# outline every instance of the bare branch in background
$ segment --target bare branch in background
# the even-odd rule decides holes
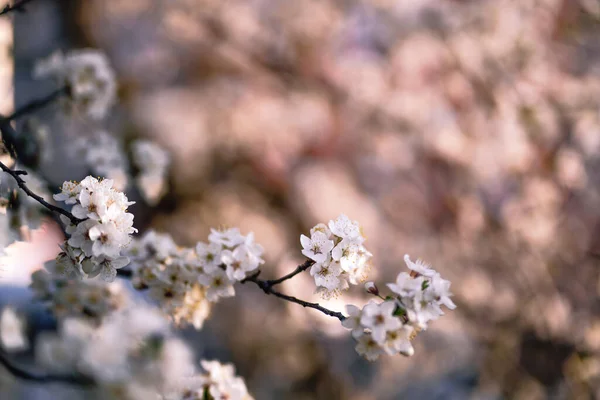
[[[33,0],[16,0],[14,3],[5,5],[5,6],[0,12],[0,16],[7,14],[8,14],[14,11],[19,12],[24,12],[25,10],[25,5]]]
[[[58,89],[46,96],[42,98],[34,100],[20,107],[12,114],[4,118],[5,120],[10,121],[17,119],[25,115],[32,113],[41,109],[47,106],[62,96],[68,94],[69,90],[68,87],[63,87]]]
[[[95,383],[88,377],[81,375],[66,375],[39,373],[32,372],[15,364],[13,361],[11,361],[5,352],[0,351],[0,364],[15,377],[23,380],[36,382],[39,383],[64,383],[82,386],[90,386]]]

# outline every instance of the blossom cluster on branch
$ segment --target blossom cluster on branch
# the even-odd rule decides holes
[[[385,297],[381,296],[377,287],[374,283],[368,281],[366,288],[369,293],[382,298],[383,302],[379,303],[371,301],[361,309],[353,305],[347,305],[346,310],[349,315],[341,324],[345,327],[352,330],[352,335],[358,342],[356,348],[357,352],[370,360],[375,360],[382,354],[394,355],[399,353],[406,356],[414,355],[414,349],[411,342],[420,330],[426,330],[429,322],[437,319],[444,314],[441,305],[453,310],[456,306],[450,298],[450,282],[441,278],[440,274],[421,261],[412,262],[406,254],[405,262],[412,273],[402,272],[398,274],[396,282],[387,285],[393,294]]]
[[[213,230],[208,238],[209,243],[200,242],[193,248],[179,248],[169,235],[149,231],[139,239],[135,240],[128,249],[128,256],[132,259],[133,283],[137,289],[149,289],[149,294],[177,324],[190,323],[199,330],[210,313],[210,304],[224,297],[230,297],[235,294],[234,283],[244,279],[264,262],[261,257],[264,249],[255,243],[252,232],[244,237],[236,227],[222,231]]]
[[[127,212],[127,207],[132,204],[123,193],[112,188],[113,181],[109,179],[100,180],[89,176],[79,183],[71,182],[65,182],[62,186],[61,193],[54,195],[54,200],[63,201],[67,204],[74,204],[72,211],[74,217],[81,220],[76,224],[64,217],[63,221],[66,225],[66,232],[71,236],[62,247],[62,252],[56,257],[56,270],[67,276],[75,278],[92,278],[99,275],[106,281],[113,281],[117,274],[116,270],[123,267],[129,263],[129,259],[121,254],[121,250],[129,244],[131,234],[137,231],[133,226],[133,214]]]
[[[206,242],[199,242],[193,247],[179,247],[169,235],[151,230],[139,237],[134,237],[133,215],[127,209],[132,204],[123,191],[128,187],[129,175],[126,153],[113,135],[99,130],[92,140],[79,139],[74,148],[99,178],[88,176],[80,182],[66,181],[53,199],[72,207],[70,212],[54,205],[32,191],[21,177],[28,172],[10,169],[0,161],[0,166],[34,202],[59,215],[67,237],[58,256],[32,275],[31,287],[35,299],[45,305],[56,319],[58,331],[40,333],[34,346],[37,363],[60,375],[51,376],[63,381],[93,384],[103,398],[174,400],[252,400],[243,379],[235,375],[233,366],[203,360],[197,370],[191,349],[170,330],[169,317],[176,326],[191,325],[200,330],[209,314],[213,303],[235,295],[235,284],[253,283],[267,295],[313,309],[340,320],[358,342],[355,350],[369,360],[375,360],[382,354],[413,355],[412,339],[432,321],[443,315],[442,306],[453,309],[449,282],[424,263],[405,257],[410,273],[401,272],[395,282],[387,285],[392,293],[384,298],[375,284],[367,282],[366,290],[383,301],[370,301],[361,309],[350,304],[346,307],[348,315],[280,292],[276,286],[308,270],[314,280],[317,292],[327,299],[365,281],[371,266],[372,255],[365,246],[366,239],[359,224],[343,214],[326,224],[319,223],[310,230],[310,236],[300,235],[302,252],[308,259],[289,274],[270,280],[260,279],[264,248],[256,243],[252,231],[244,236],[238,228],[212,229]],[[57,93],[16,111],[12,119],[59,99],[80,117],[101,120],[117,98],[115,77],[105,55],[92,49],[56,54],[36,66],[35,75],[40,78],[54,77],[63,88]],[[155,205],[165,193],[170,157],[163,148],[149,141],[139,140],[132,143],[130,150],[137,185],[148,205]],[[26,347],[21,317],[10,309],[0,317],[0,342],[5,350]],[[144,301],[135,301],[122,281],[116,281],[119,269],[123,278],[130,278],[133,288],[145,294],[158,308]],[[12,366],[1,351],[0,362],[23,377],[34,380],[42,378]],[[0,127],[4,136],[7,127]]]
[[[333,295],[337,295],[340,291],[348,289],[350,284],[359,284],[367,278],[372,255],[363,245],[365,238],[357,221],[352,221],[346,216],[342,214],[335,220],[331,220],[328,225],[322,224],[315,225],[310,231],[311,237],[301,235],[300,239],[303,249],[301,253],[315,262],[309,272],[314,278],[317,290],[325,298],[329,298]]]

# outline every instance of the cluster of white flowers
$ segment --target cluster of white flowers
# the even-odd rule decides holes
[[[107,283],[97,280],[72,280],[65,276],[56,272],[56,262],[52,261],[46,264],[47,270],[38,270],[32,274],[30,287],[36,300],[47,306],[52,313],[59,319],[73,317],[86,319],[93,323],[99,324],[107,315],[128,305],[128,297],[122,285],[117,282]]]
[[[112,314],[98,327],[80,319],[70,318],[60,321],[58,333],[42,333],[38,339],[36,349],[36,359],[43,366],[56,373],[71,374],[75,372],[92,379],[101,398],[139,400],[158,399],[180,390],[182,379],[195,373],[193,354],[185,343],[173,336],[169,328],[168,322],[160,312],[143,304],[137,304],[131,307]]]
[[[191,323],[199,330],[210,311],[210,303],[218,301],[222,297],[230,297],[235,294],[234,283],[242,280],[262,264],[262,247],[254,242],[253,233],[243,236],[236,227],[223,231],[212,230],[209,236],[209,243],[198,242],[195,249],[177,247],[169,235],[149,231],[141,238],[132,243],[128,250],[128,254],[132,261],[131,266],[134,275],[133,282],[135,288],[142,289],[149,288],[149,296],[158,302],[166,313],[172,315],[176,323]]]
[[[133,215],[127,212],[127,207],[132,204],[123,193],[112,188],[113,181],[109,179],[101,180],[88,176],[81,183],[69,182],[64,182],[61,193],[54,195],[54,200],[63,201],[67,204],[73,204],[72,213],[76,218],[83,219],[75,226],[66,217],[61,216],[66,226],[66,232],[71,236],[62,247],[62,251],[57,257],[54,271],[68,277],[81,279],[85,276],[92,278],[100,275],[102,279],[109,282],[114,280],[116,276],[116,270],[123,267],[129,263],[129,259],[121,254],[122,248],[128,245],[131,239],[130,235],[137,231],[133,226]]]
[[[170,166],[170,157],[168,152],[163,148],[154,142],[147,140],[136,140],[131,144],[132,158],[133,162],[138,169],[138,173],[136,177],[136,182],[146,202],[151,205],[155,205],[162,197],[166,191],[166,186],[169,164]]]
[[[223,364],[217,361],[210,361],[204,360],[200,362],[204,372],[188,380],[191,381],[184,390],[177,396],[169,397],[170,400],[253,400],[253,397],[249,394],[244,381],[241,377],[235,375],[235,370],[233,365],[229,364]]]
[[[116,100],[116,82],[114,73],[105,54],[99,51],[90,49],[69,51],[66,55],[59,51],[55,52],[46,59],[39,61],[35,67],[34,78],[54,78],[62,85],[67,87],[69,95],[69,101],[65,104],[70,111],[76,111],[94,119],[102,119],[108,112]]]
[[[222,297],[230,297],[235,295],[233,284],[244,279],[257,269],[264,262],[262,258],[263,250],[262,246],[254,242],[254,236],[252,232],[245,236],[241,234],[238,228],[230,228],[223,231],[212,229],[208,237],[209,243],[199,242],[196,246],[196,253],[198,260],[198,267],[201,272],[198,277],[198,281],[206,288],[207,299],[213,303]]]
[[[77,158],[82,159],[90,169],[93,174],[109,179],[113,180],[113,186],[116,190],[123,191],[126,189],[128,183],[127,166],[126,156],[120,143],[114,136],[103,130],[98,130],[91,135],[79,136],[72,141],[70,150]]]
[[[450,298],[450,282],[441,278],[440,274],[419,260],[415,264],[406,254],[405,261],[411,273],[401,272],[398,276],[396,282],[387,285],[394,294],[385,298],[385,302],[379,303],[371,301],[361,309],[352,305],[347,305],[346,309],[349,315],[341,324],[345,327],[352,330],[353,337],[357,339],[358,343],[356,347],[357,352],[369,360],[374,360],[384,353],[391,355],[399,353],[406,356],[411,356],[414,352],[411,341],[419,331],[427,328],[428,322],[437,319],[444,314],[441,305],[453,310],[456,306]],[[379,296],[379,292],[376,286],[370,282],[366,286],[369,293]]]
[[[350,284],[356,285],[364,281],[367,277],[372,255],[364,246],[365,238],[357,221],[352,221],[346,216],[342,214],[335,220],[331,220],[328,225],[318,224],[310,230],[310,238],[302,234],[300,238],[303,249],[301,253],[315,262],[309,273],[314,277],[318,292],[328,298],[348,288]]]
[[[191,324],[199,330],[210,313],[210,303],[206,298],[206,289],[199,283],[197,278],[199,271],[197,258],[193,250],[189,248],[179,248],[169,234],[163,234],[150,230],[145,233],[142,237],[134,239],[128,248],[127,254],[131,260],[130,266],[133,273],[132,284],[138,290],[149,289],[149,296],[158,303],[164,313],[170,316],[177,325]]]

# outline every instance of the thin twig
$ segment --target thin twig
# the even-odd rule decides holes
[[[93,380],[87,376],[79,375],[69,375],[51,374],[35,373],[28,370],[17,365],[9,359],[8,355],[4,352],[0,350],[0,365],[4,366],[5,369],[14,376],[23,380],[32,381],[39,383],[49,383],[56,382],[72,384],[82,386],[89,386],[94,384]]]
[[[11,121],[23,116],[39,110],[49,105],[62,96],[68,94],[68,88],[67,86],[57,89],[44,97],[32,101],[20,107],[12,114],[4,118],[10,122]]]
[[[71,222],[75,225],[82,221],[74,216],[73,214],[59,207],[53,205],[49,203],[40,196],[34,193],[27,187],[26,182],[22,179],[20,175],[25,175],[28,173],[25,171],[14,171],[5,165],[0,161],[0,168],[5,172],[12,176],[15,180],[20,188],[30,197],[34,199],[49,210],[63,215],[70,219]]]
[[[313,264],[314,266],[314,261],[312,260],[307,260],[306,262],[300,265],[292,272],[278,279],[265,281],[271,286],[274,286],[294,277],[296,275],[306,270],[312,266]]]
[[[14,11],[22,12],[26,10],[25,9],[24,6],[28,3],[32,1],[33,0],[16,0],[12,5],[8,4],[0,11],[0,16],[3,15],[7,14]]]
[[[292,296],[286,295],[273,289],[273,286],[286,280],[309,268],[314,263],[311,259],[303,264],[297,267],[295,271],[281,278],[274,280],[264,280],[258,279],[259,271],[241,281],[241,283],[252,282],[256,284],[266,294],[275,296],[284,300],[298,304],[304,307],[312,308],[321,312],[329,316],[334,317],[342,321],[347,318],[342,313],[333,311],[321,306],[317,303],[313,303],[302,300]]]

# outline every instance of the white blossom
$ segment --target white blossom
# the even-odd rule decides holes
[[[242,244],[237,246],[233,251],[227,250],[223,251],[220,257],[221,261],[226,267],[226,274],[230,280],[242,280],[246,277],[248,272],[251,272],[258,268],[262,260],[259,255],[252,251],[251,247]]]
[[[364,328],[361,324],[362,310],[354,305],[346,305],[346,309],[348,316],[342,322],[342,326],[346,328],[351,330],[352,336],[356,338],[364,334]]]
[[[343,274],[343,271],[339,263],[331,259],[329,259],[322,263],[315,263],[310,270],[310,274],[314,277],[316,285],[325,289],[329,293],[333,293],[347,288],[348,284]]]
[[[129,262],[129,258],[122,256],[115,258],[108,257],[108,256],[103,254],[92,258],[92,263],[94,266],[91,270],[86,272],[89,278],[93,278],[100,275],[103,280],[107,282],[111,282],[115,280],[117,274],[117,270],[126,266]]]
[[[73,156],[82,159],[95,175],[113,180],[113,187],[118,190],[125,190],[128,182],[128,173],[127,160],[122,145],[116,137],[103,130],[97,130],[88,135],[78,136],[70,145],[69,149]]]
[[[230,228],[225,230],[221,230],[211,229],[211,233],[210,233],[208,238],[211,243],[216,243],[221,245],[226,248],[232,248],[238,245],[243,243],[245,239],[241,234],[238,228]]]
[[[430,266],[426,264],[421,260],[419,258],[416,262],[412,262],[408,254],[404,255],[404,260],[408,268],[416,273],[424,276],[429,278],[433,276],[436,272],[430,268]]]
[[[168,152],[163,148],[154,142],[147,140],[136,140],[131,144],[132,158],[133,162],[139,170],[139,174],[136,177],[136,182],[147,203],[151,205],[156,204],[166,192],[168,169],[171,161]]]
[[[328,257],[330,252],[334,246],[334,242],[328,238],[326,234],[320,231],[315,231],[310,238],[304,235],[301,235],[300,240],[303,247],[302,254],[318,263],[324,262]]]
[[[399,353],[405,356],[412,356],[414,353],[414,349],[412,345],[411,340],[414,330],[412,326],[404,324],[397,329],[387,331],[385,341],[383,348],[387,354],[392,355]]]
[[[104,117],[112,106],[116,98],[116,80],[112,69],[106,56],[100,51],[88,49],[74,50],[64,55],[60,52],[55,52],[48,58],[39,62],[35,67],[34,77],[39,79],[51,77],[58,81],[59,85],[68,87],[69,100],[66,104],[69,108],[93,119],[100,119]]]
[[[402,272],[398,274],[395,283],[386,285],[396,294],[402,297],[411,297],[422,291],[423,282],[426,281],[424,277],[413,278],[407,272]]]
[[[358,342],[355,348],[358,354],[363,356],[370,361],[376,361],[383,352],[383,350],[379,343],[375,341],[370,333],[366,333],[358,338],[357,341]]]
[[[235,291],[233,285],[233,281],[229,279],[225,271],[217,269],[212,272],[213,273],[200,275],[198,278],[199,283],[203,285],[206,289],[206,297],[209,301],[214,302],[223,297],[231,297],[235,295]]]
[[[0,317],[0,343],[5,350],[12,351],[26,350],[29,346],[29,342],[25,334],[25,323],[22,316],[21,318],[12,307],[5,307],[2,311]]]
[[[361,325],[370,330],[373,338],[377,343],[382,344],[385,340],[387,332],[393,330],[399,329],[402,324],[400,320],[395,316],[393,315],[396,307],[396,303],[392,301],[387,301],[380,304],[378,304],[371,302],[363,308],[361,318]]]
[[[58,201],[62,201],[66,204],[75,204],[77,201],[77,197],[81,190],[81,186],[74,182],[69,181],[65,181],[61,188],[61,192],[57,194],[53,195],[54,200]]]
[[[335,235],[342,238],[342,239],[363,240],[361,232],[360,226],[357,221],[351,221],[345,214],[341,214],[337,219],[329,222],[328,226],[331,232]]]

